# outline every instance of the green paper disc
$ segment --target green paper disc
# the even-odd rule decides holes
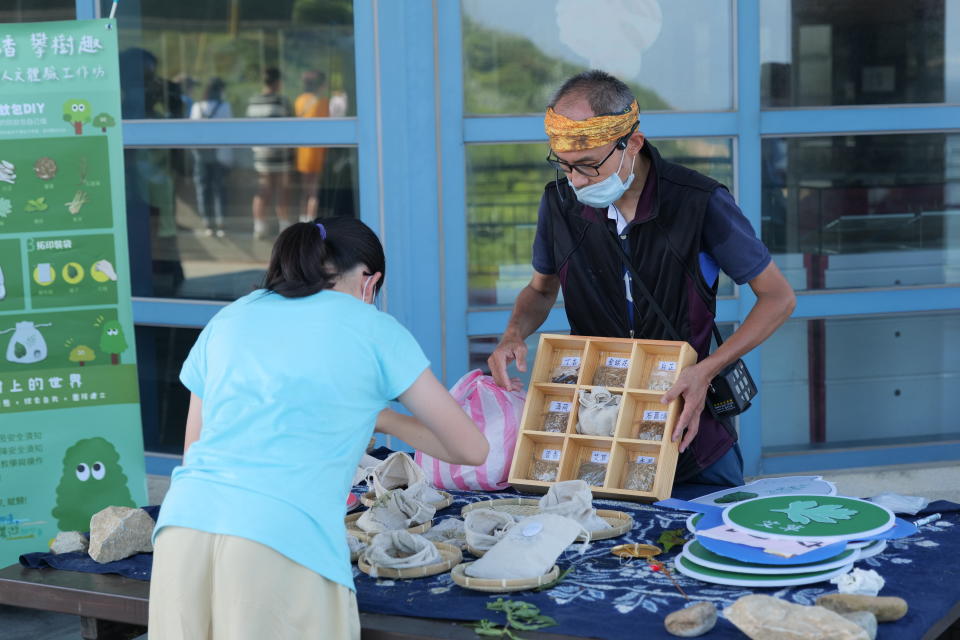
[[[762,497],[742,502],[724,509],[723,520],[727,525],[771,538],[790,539],[815,539],[827,542],[861,539],[881,533],[893,526],[895,518],[892,512],[881,506],[864,500],[838,496],[808,495],[783,495]]]
[[[784,575],[824,571],[837,568],[851,563],[859,559],[860,551],[855,549],[848,549],[833,557],[819,562],[805,564],[776,566],[745,562],[719,555],[708,550],[694,539],[685,545],[682,553],[684,557],[701,566],[739,574],[766,575]]]
[[[777,587],[810,584],[828,580],[835,576],[844,574],[852,568],[852,563],[830,570],[815,572],[792,574],[771,575],[747,574],[724,571],[702,566],[681,555],[675,561],[674,565],[677,571],[689,577],[709,583],[733,586],[758,587]]]

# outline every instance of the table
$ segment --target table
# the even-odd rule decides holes
[[[149,583],[110,574],[95,574],[49,569],[31,569],[15,564],[0,570],[0,604],[76,615],[80,615],[81,637],[85,640],[129,640],[147,632]],[[368,613],[360,613],[362,640],[413,640],[443,638],[458,640],[477,640],[472,628],[454,622]],[[533,640],[580,640],[570,636],[554,634],[528,632],[523,635]]]
[[[574,571],[551,591],[506,595],[532,602],[558,621],[565,636],[546,633],[524,633],[524,637],[548,639],[579,637],[619,638],[633,636],[640,627],[646,638],[668,638],[661,623],[666,614],[683,606],[684,601],[667,579],[639,563],[621,567],[608,548],[620,542],[654,542],[662,530],[682,527],[687,514],[654,506],[596,500],[597,508],[620,508],[632,512],[635,528],[623,538],[595,542],[583,555],[571,547],[560,560],[561,567],[573,565]],[[943,518],[909,539],[892,541],[886,553],[858,563],[859,567],[876,569],[888,582],[881,594],[904,597],[911,610],[900,622],[880,624],[878,640],[960,638],[960,582],[956,578],[960,562],[960,504],[934,503],[929,508],[943,513]],[[0,603],[81,615],[85,639],[130,638],[134,631],[142,634],[147,618],[148,583],[112,575],[97,575],[47,569],[24,569],[17,565],[0,570]],[[362,574],[355,576],[364,639],[407,640],[414,638],[478,638],[464,623],[484,618],[497,620],[503,617],[485,610],[491,595],[463,590],[453,585],[448,574],[412,581],[374,580]],[[818,595],[834,590],[828,583],[780,589],[748,589],[703,584],[680,575],[676,578],[694,599],[714,602],[721,609],[749,592],[767,593],[799,604],[812,604]],[[437,514],[439,518],[457,515],[465,504],[489,498],[486,494],[455,492],[455,505]],[[722,618],[708,637],[712,640],[742,640],[743,634]],[[107,622],[141,625],[140,629],[118,629]]]

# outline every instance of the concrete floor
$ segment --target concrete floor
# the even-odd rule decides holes
[[[808,475],[820,475],[837,485],[839,494],[859,497],[869,497],[886,492],[926,497],[931,500],[942,499],[960,503],[960,464],[938,466],[926,465],[908,465],[803,474]],[[12,607],[0,606],[0,639],[5,640],[76,640],[80,638],[78,616],[40,612]],[[169,478],[162,476],[148,476],[148,493],[151,504],[159,504],[169,485]]]

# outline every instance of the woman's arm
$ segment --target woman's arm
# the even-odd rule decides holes
[[[385,409],[377,416],[376,432],[387,434],[398,438],[415,449],[435,458],[445,460],[451,457],[451,453],[446,448],[429,430],[426,426],[414,417],[399,413],[391,409]]]
[[[489,445],[485,437],[430,370],[426,369],[417,379],[398,399],[414,415],[412,419],[388,410],[381,413],[377,421],[377,431],[394,435],[427,454],[453,464],[477,466],[483,464],[489,451]]]
[[[202,426],[202,401],[200,397],[192,393],[191,394],[186,425],[183,452],[185,456],[192,443],[199,439]]]

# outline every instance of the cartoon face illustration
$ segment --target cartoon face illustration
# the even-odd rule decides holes
[[[127,479],[120,464],[119,454],[111,443],[104,438],[96,437],[79,441],[65,451],[61,480],[56,490],[57,502],[51,514],[58,520],[58,528],[62,531],[89,531],[90,518],[96,513],[109,506],[136,506],[127,485]]]
[[[124,333],[121,325],[117,320],[112,320],[104,323],[100,343],[100,351],[111,354],[111,360],[112,364],[119,364],[119,355],[128,348]]]
[[[76,135],[81,135],[83,124],[90,122],[91,118],[91,106],[88,101],[81,99],[73,99],[66,102],[63,107],[63,117],[64,121],[72,124]]]

